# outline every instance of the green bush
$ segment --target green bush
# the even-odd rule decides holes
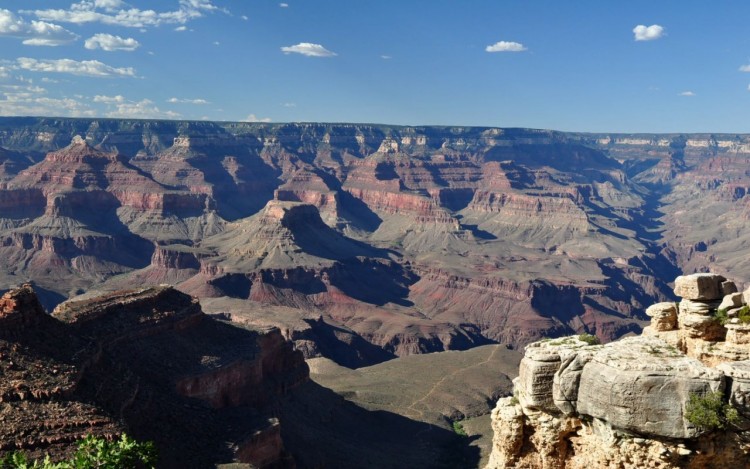
[[[26,455],[20,452],[12,452],[0,461],[0,469],[134,469],[153,468],[156,461],[156,451],[152,442],[139,443],[125,434],[118,440],[110,441],[90,435],[78,442],[78,448],[72,459],[60,462],[52,462],[48,455],[42,460],[29,461]]]
[[[463,437],[467,437],[468,435],[463,427],[462,423],[459,421],[453,421],[452,423],[453,431],[458,435]]]
[[[594,335],[586,333],[579,335],[578,338],[580,341],[584,342],[589,345],[596,345],[600,344],[600,340]]]
[[[686,409],[686,417],[688,421],[700,429],[708,431],[719,429],[724,429],[731,425],[736,425],[739,421],[739,415],[737,410],[730,404],[723,401],[723,397],[721,392],[711,392],[705,395],[695,394],[691,394]]]
[[[741,324],[750,324],[750,307],[744,306],[739,309],[737,316],[738,319]],[[720,324],[725,325],[729,322],[728,311],[725,307],[722,309],[717,309],[714,315],[716,319]]]

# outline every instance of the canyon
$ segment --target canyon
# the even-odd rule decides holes
[[[323,356],[350,367],[371,365],[398,356],[500,343],[517,348],[544,337],[587,332],[607,341],[644,327],[646,305],[675,298],[664,280],[681,271],[711,270],[736,279],[748,278],[750,265],[734,254],[746,242],[749,136],[737,135],[616,135],[567,133],[541,130],[462,127],[409,127],[355,124],[281,124],[50,118],[0,118],[0,287],[6,290],[30,281],[48,311],[64,300],[165,282],[200,299],[204,309],[242,324],[276,327],[309,358]]]

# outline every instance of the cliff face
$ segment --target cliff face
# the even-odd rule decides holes
[[[250,310],[264,304],[295,309],[299,320],[313,315],[357,335],[360,340],[399,355],[467,347],[493,340],[520,346],[546,336],[590,331],[606,341],[640,328],[648,304],[674,298],[662,278],[704,267],[744,278],[747,266],[732,255],[743,242],[748,182],[744,171],[750,148],[746,136],[698,135],[589,135],[527,129],[311,124],[270,124],[78,119],[0,118],[0,288],[34,280],[47,307],[86,291],[112,291],[139,284],[170,283],[204,299],[222,297],[246,301]],[[565,308],[553,299],[565,295]]]
[[[741,433],[748,428],[747,372],[750,366],[749,328],[740,314],[750,292],[738,293],[734,283],[714,274],[696,274],[675,279],[675,294],[683,298],[680,303],[658,303],[647,310],[653,321],[640,337],[630,337],[604,345],[590,345],[577,336],[538,342],[529,345],[519,367],[519,376],[514,382],[514,397],[500,399],[493,413],[494,445],[488,468],[549,467],[571,468],[638,467],[692,468],[713,467],[746,467],[750,462],[750,448]],[[718,392],[724,400],[710,411],[717,417],[714,427],[695,418],[694,398],[713,395]]]
[[[153,440],[160,451],[160,467],[208,467],[219,462],[242,461],[261,467],[284,467],[292,464],[279,437],[279,422],[271,417],[268,408],[309,377],[303,358],[276,329],[254,330],[235,327],[206,317],[195,300],[169,287],[151,288],[61,304],[51,316],[46,315],[32,290],[27,286],[6,293],[0,300],[0,363],[3,379],[0,388],[1,403],[0,455],[20,448],[35,457],[49,453],[55,459],[71,451],[71,442],[90,434],[110,439],[125,431],[139,439]]]

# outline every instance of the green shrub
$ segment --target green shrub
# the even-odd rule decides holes
[[[118,440],[110,441],[90,435],[79,441],[77,450],[72,459],[60,462],[52,462],[48,456],[41,460],[29,461],[26,455],[20,452],[12,452],[0,461],[0,469],[132,469],[153,468],[156,461],[156,451],[152,442],[139,443],[125,434]]]
[[[738,319],[741,324],[750,324],[750,307],[744,306],[739,309],[737,316]],[[728,316],[728,309],[724,308],[720,309],[717,309],[714,315],[715,318],[720,324],[725,325],[729,322],[730,318]]]
[[[725,308],[721,308],[723,309],[717,309],[714,315],[715,319],[722,325],[726,325],[729,319],[727,313],[728,310]]]
[[[584,342],[589,345],[596,345],[600,344],[600,340],[594,335],[586,333],[579,335],[578,338],[580,341]]]
[[[453,421],[452,423],[453,431],[458,435],[463,437],[467,437],[468,435],[463,427],[462,423],[459,421]]]
[[[685,411],[687,420],[698,428],[708,431],[719,429],[724,429],[731,425],[736,425],[739,420],[739,415],[737,410],[730,404],[723,401],[723,397],[721,392],[711,392],[705,395],[695,394],[691,394]]]

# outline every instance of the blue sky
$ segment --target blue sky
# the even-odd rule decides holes
[[[614,132],[750,132],[750,1],[668,1],[402,0],[289,0],[285,2],[258,0],[86,0],[4,1],[0,1],[0,115],[38,115],[230,120],[365,122],[414,125],[438,124],[544,128],[575,131]]]

